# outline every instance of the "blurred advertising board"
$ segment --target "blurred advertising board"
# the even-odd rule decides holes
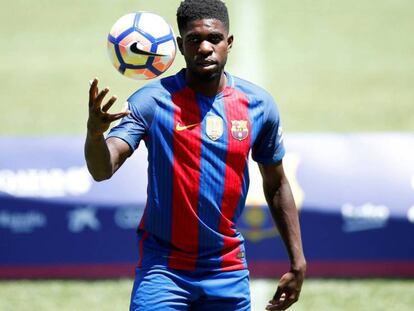
[[[111,180],[99,183],[94,182],[87,171],[83,155],[83,137],[23,138],[0,138],[0,278],[15,278],[88,277],[92,278],[133,276],[138,253],[135,231],[144,209],[146,197],[146,149],[141,146]],[[286,154],[284,165],[298,206],[309,276],[352,277],[414,277],[414,135],[399,133],[365,134],[290,134],[285,137]],[[246,239],[247,258],[253,277],[279,277],[289,266],[285,250],[266,205],[261,186],[261,178],[256,163],[250,161],[250,188],[246,208],[237,225]]]

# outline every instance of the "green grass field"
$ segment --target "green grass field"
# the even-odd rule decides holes
[[[234,74],[255,81],[269,90],[278,101],[286,132],[299,131],[414,131],[414,37],[412,33],[414,4],[411,0],[347,1],[317,0],[290,1],[286,0],[227,0],[231,16],[231,29],[235,36],[235,44],[228,63],[228,70]],[[164,16],[175,28],[175,10],[180,0],[143,1],[113,0],[102,1],[96,0],[39,0],[32,3],[26,0],[0,1],[5,9],[0,11],[1,57],[0,77],[1,93],[0,135],[37,135],[84,134],[85,128],[88,80],[97,75],[119,98],[118,110],[128,95],[143,84],[123,77],[112,68],[106,53],[106,39],[108,31],[117,18],[126,13],[137,10],[154,11]],[[173,73],[184,65],[179,54],[174,66],[168,73]]]
[[[33,310],[50,311],[54,310],[67,311],[120,311],[128,309],[130,289],[132,280],[126,280],[96,281],[28,281],[0,282],[0,311],[26,311]],[[323,280],[307,280],[304,286],[300,300],[288,310],[295,311],[384,311],[394,310],[403,311],[411,311],[414,304],[414,281],[404,280]],[[274,281],[266,280],[253,280],[251,288],[252,294],[252,311],[264,310],[267,300],[272,296],[274,288]]]
[[[231,16],[231,28],[236,38],[227,69],[234,74],[256,82],[268,89],[277,100],[286,132],[305,131],[353,132],[358,131],[414,131],[414,17],[414,2],[409,0],[347,1],[317,0],[290,1],[286,0],[227,0]],[[106,36],[113,22],[123,14],[137,10],[153,11],[162,15],[175,26],[174,16],[179,0],[144,1],[110,0],[66,0],[10,1],[0,0],[1,65],[0,70],[0,135],[84,135],[86,121],[88,80],[98,75],[103,86],[109,86],[120,99],[114,110],[120,109],[128,95],[143,84],[123,77],[112,68],[106,53]],[[131,280],[107,281],[22,281],[0,282],[0,310],[61,310],[127,310]],[[412,310],[414,303],[414,282],[410,280],[308,280],[304,287],[301,301],[290,310],[368,310]],[[255,280],[251,283],[254,310],[262,310],[275,286],[271,281]],[[170,74],[184,66],[179,54]]]

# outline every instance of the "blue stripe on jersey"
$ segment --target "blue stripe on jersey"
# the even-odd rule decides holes
[[[230,254],[223,254],[225,239],[221,226],[223,195],[225,187],[226,162],[229,158],[227,148],[234,138],[228,134],[232,124],[227,124],[226,112],[232,113],[231,107],[226,108],[225,104],[237,105],[236,100],[222,96],[241,96],[234,93],[241,92],[247,97],[248,105],[247,115],[243,114],[243,119],[250,119],[250,141],[253,158],[261,163],[273,163],[282,158],[284,151],[283,144],[278,144],[280,138],[277,134],[279,119],[278,111],[271,96],[264,90],[246,81],[227,75],[228,81],[227,91],[213,98],[198,95],[195,103],[199,106],[202,118],[199,199],[197,209],[198,223],[198,259],[195,266],[198,271],[217,271],[222,269],[222,257]],[[172,225],[173,172],[174,120],[174,107],[171,99],[172,95],[186,87],[185,72],[181,71],[177,75],[165,78],[158,82],[149,83],[129,98],[131,115],[125,118],[117,127],[113,128],[108,136],[116,136],[126,141],[133,151],[143,137],[148,150],[148,200],[143,228],[145,232],[143,242],[143,268],[157,265],[168,266],[168,257],[171,251]],[[215,141],[207,136],[207,121],[209,116],[219,116],[223,123],[223,135]],[[241,194],[234,214],[229,215],[234,223],[243,210],[248,187],[248,166],[242,173],[244,178],[240,186]],[[234,235],[241,241],[239,251],[244,252],[243,238],[240,233],[235,230]],[[240,263],[246,266],[245,258]],[[232,118],[239,119],[236,113]],[[237,269],[242,268],[238,264]]]
[[[219,267],[221,263],[221,250],[223,246],[222,238],[219,232],[220,214],[222,198],[224,186],[224,177],[226,168],[225,163],[227,152],[227,141],[226,120],[223,100],[221,95],[214,99],[200,95],[197,98],[203,120],[202,129],[202,140],[200,168],[201,175],[200,177],[198,215],[200,219],[199,230],[199,260],[196,267],[200,270]],[[223,135],[215,141],[208,137],[206,130],[208,117],[221,117],[223,124]]]
[[[235,87],[247,95],[249,99],[249,116],[252,126],[252,143],[255,143],[251,145],[252,151],[252,156],[254,160],[260,163],[267,164],[275,163],[283,158],[285,151],[283,144],[281,135],[282,133],[278,131],[280,124],[280,116],[275,102],[271,95],[265,90],[247,81],[238,78],[234,78],[235,83]]]
[[[241,194],[239,202],[238,202],[236,211],[234,216],[232,220],[234,224],[235,223],[236,223],[244,208],[250,181],[249,178],[249,168],[248,164],[247,164],[244,171],[244,176],[241,190]]]
[[[233,223],[237,223],[237,221],[244,209],[248,190],[250,181],[249,178],[249,165],[247,164],[244,171],[244,177],[242,185],[241,193],[242,193],[239,201],[237,207],[235,214],[233,220],[232,218]],[[245,251],[244,238],[241,233],[237,230],[236,235],[241,242],[240,247],[240,252],[244,254],[245,254]],[[242,259],[243,262],[245,267],[247,268],[247,265],[246,256],[243,256]]]
[[[148,188],[148,197],[147,212],[144,227],[151,235],[146,242],[147,246],[151,243],[150,248],[158,253],[159,257],[157,261],[167,265],[170,250],[169,245],[171,239],[172,199],[172,186],[173,138],[172,131],[174,127],[174,109],[171,100],[173,90],[169,88],[171,79],[166,79],[161,83],[170,92],[160,91],[157,97],[158,101],[158,106],[149,133],[149,139],[147,141],[149,169],[148,167],[148,184],[156,186]],[[155,136],[157,139],[150,139]]]

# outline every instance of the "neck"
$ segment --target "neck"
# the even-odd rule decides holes
[[[223,71],[215,76],[207,79],[203,79],[188,70],[186,70],[185,78],[188,86],[197,93],[200,93],[206,96],[212,97],[223,91],[225,89],[227,80],[226,76]]]

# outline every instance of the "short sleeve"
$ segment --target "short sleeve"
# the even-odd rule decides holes
[[[271,164],[279,162],[285,154],[285,149],[283,143],[283,132],[277,107],[272,97],[270,95],[265,98],[264,103],[263,123],[257,138],[252,149],[252,158],[257,162],[264,164]]]
[[[133,151],[138,148],[140,141],[147,135],[153,119],[157,105],[156,100],[151,89],[144,87],[131,95],[126,104],[130,114],[122,119],[119,124],[112,128],[106,138],[113,137],[117,137],[127,142],[131,149]]]

